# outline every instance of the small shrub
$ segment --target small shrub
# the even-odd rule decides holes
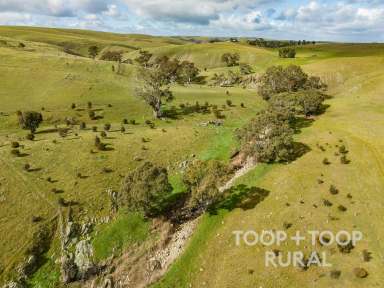
[[[47,177],[46,181],[47,179],[47,183],[48,182],[52,183],[52,178],[51,177]]]
[[[338,208],[339,211],[343,212],[347,211],[347,208],[345,206],[341,205],[339,205]]]
[[[128,119],[123,119],[122,123],[124,124],[128,124]]]
[[[331,207],[333,205],[332,202],[328,201],[330,200],[324,199],[323,198],[323,202],[324,206],[329,207]]]
[[[226,103],[228,107],[232,107],[233,104],[231,100],[226,100]]]
[[[104,126],[104,130],[107,131],[109,131],[111,128],[111,124],[110,123],[106,123]]]
[[[11,152],[11,154],[17,157],[19,157],[21,154],[19,150],[20,149],[12,149]]]
[[[97,148],[98,144],[102,143],[101,142],[100,138],[96,136],[95,139],[95,145]]]
[[[137,122],[133,119],[128,122],[132,125],[135,125],[136,123]]]
[[[29,172],[31,167],[30,164],[29,165],[28,163],[24,165],[24,170],[28,172]]]
[[[345,145],[341,145],[339,148],[339,153],[343,154],[347,154],[349,152],[346,148]]]
[[[19,142],[15,141],[11,143],[11,147],[14,148],[19,148],[20,146]]]
[[[97,132],[98,129],[97,126],[93,126],[92,129],[93,132]]]
[[[331,185],[329,191],[332,195],[335,195],[339,193],[339,190],[333,185]]]
[[[112,104],[110,104],[106,105],[110,108],[113,107]]]
[[[240,104],[241,108],[245,108],[245,107],[244,103],[242,103]]]
[[[107,137],[107,133],[104,131],[103,130],[100,134],[100,135],[102,138],[106,138]]]
[[[32,216],[32,220],[31,218],[32,222],[33,223],[37,223],[42,221],[42,217],[38,216]]]
[[[123,126],[121,126],[121,130],[120,128],[121,133],[125,133],[126,131],[125,127]]]
[[[82,130],[86,129],[86,123],[85,122],[81,122],[80,125],[80,129]]]
[[[324,158],[322,162],[324,165],[329,165],[332,163],[327,159],[329,158]]]
[[[347,159],[346,155],[343,155],[340,159],[341,164],[349,164],[350,162],[351,161]]]
[[[74,103],[71,104],[71,109],[76,109],[76,104]]]
[[[91,110],[91,111],[88,112],[89,117],[91,120],[95,120],[96,118],[95,112]]]
[[[220,110],[216,109],[213,110],[214,115],[217,119],[221,119],[225,117],[224,116],[221,112]]]
[[[66,205],[67,207],[67,204],[65,200],[61,197],[58,199],[58,202],[59,206],[65,207]]]
[[[91,109],[93,105],[92,106],[92,102],[88,102],[87,105],[88,109]]]
[[[59,136],[63,138],[65,138],[67,135],[67,129],[61,128],[59,128],[58,131]]]

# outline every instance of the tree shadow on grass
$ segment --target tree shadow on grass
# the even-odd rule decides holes
[[[249,210],[254,208],[267,197],[270,193],[269,191],[261,188],[255,187],[248,187],[244,184],[240,184],[224,192],[223,197],[222,195],[223,200],[219,201],[219,202],[208,209],[208,212],[212,215],[216,215],[219,210],[226,210],[230,211],[236,208],[239,208],[243,210]]]
[[[292,161],[296,160],[301,157],[307,153],[311,151],[311,148],[307,145],[303,143],[297,142],[293,142],[293,152],[291,160]]]

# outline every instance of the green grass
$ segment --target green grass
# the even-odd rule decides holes
[[[112,255],[119,255],[123,250],[128,248],[131,245],[137,243],[144,242],[149,235],[149,222],[146,221],[141,214],[129,213],[120,212],[118,216],[110,223],[108,225],[104,224],[96,230],[92,243],[96,260],[102,260],[107,258]]]
[[[55,264],[53,259],[49,258],[44,264],[33,276],[28,282],[28,287],[39,288],[53,288],[58,287],[58,286],[60,282],[60,271],[59,267]]]

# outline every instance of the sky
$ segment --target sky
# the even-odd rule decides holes
[[[321,1],[315,0],[0,0],[0,25],[19,25],[86,29],[125,33],[136,33],[156,35],[168,35],[256,37],[279,39],[300,40],[359,42],[384,42],[384,0],[343,0],[337,1],[325,0]]]

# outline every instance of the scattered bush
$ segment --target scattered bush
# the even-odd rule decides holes
[[[60,206],[64,207],[67,206],[67,203],[61,196],[58,200],[59,207]]]
[[[240,66],[240,73],[243,75],[248,75],[253,73],[253,69],[252,68],[249,64],[243,63],[241,63]]]
[[[88,112],[89,117],[91,120],[95,120],[96,118],[95,112],[91,110],[91,111]]]
[[[104,130],[107,131],[109,131],[111,128],[111,124],[110,123],[106,123],[104,126]]]
[[[145,162],[127,175],[124,180],[119,197],[120,205],[128,208],[133,211],[143,211],[148,216],[153,216],[161,214],[164,210],[164,205],[166,198],[172,193],[172,187],[168,180],[168,174],[165,168],[156,166],[149,162]]]
[[[123,119],[122,123],[124,124],[128,124],[128,122],[129,124],[128,119]]]
[[[241,108],[245,108],[245,104],[243,103],[240,104]]]
[[[333,185],[331,185],[329,190],[332,195],[337,195],[339,192],[339,190]]]
[[[32,134],[33,133],[34,133],[39,126],[43,120],[42,114],[38,112],[33,111],[29,111],[25,112],[18,111],[17,113],[18,119],[19,124],[22,129],[30,130]]]
[[[74,103],[71,104],[71,109],[76,109],[76,104]]]
[[[239,65],[240,55],[237,53],[226,53],[222,55],[221,60],[226,63],[227,67],[237,66]]]
[[[24,165],[24,170],[28,172],[29,172],[31,167],[30,164],[29,165],[28,163]]]
[[[11,152],[11,154],[17,157],[20,157],[21,154],[19,149],[12,149]]]
[[[347,154],[349,152],[346,148],[345,145],[341,145],[339,148],[339,153],[343,154]]]
[[[279,49],[279,57],[282,58],[295,58],[296,54],[296,52],[295,48],[291,47],[287,47]]]
[[[350,162],[351,161],[347,159],[346,155],[343,155],[340,159],[341,164],[349,164]]]
[[[67,136],[68,130],[64,128],[58,128],[58,130],[57,130],[60,137],[65,138]]]
[[[136,121],[133,119],[132,119],[128,122],[132,125],[136,125]]]
[[[20,146],[19,142],[15,141],[13,142],[11,142],[11,147],[14,148],[19,148]]]
[[[324,165],[329,165],[332,163],[327,159],[329,158],[324,158],[322,162]]]
[[[231,100],[226,100],[226,103],[228,107],[232,107],[233,104]]]
[[[122,60],[122,52],[120,51],[107,51],[103,53],[100,58],[101,60],[110,61],[121,62]]]
[[[100,134],[100,135],[102,138],[106,138],[107,137],[107,133],[104,131],[103,130]]]

